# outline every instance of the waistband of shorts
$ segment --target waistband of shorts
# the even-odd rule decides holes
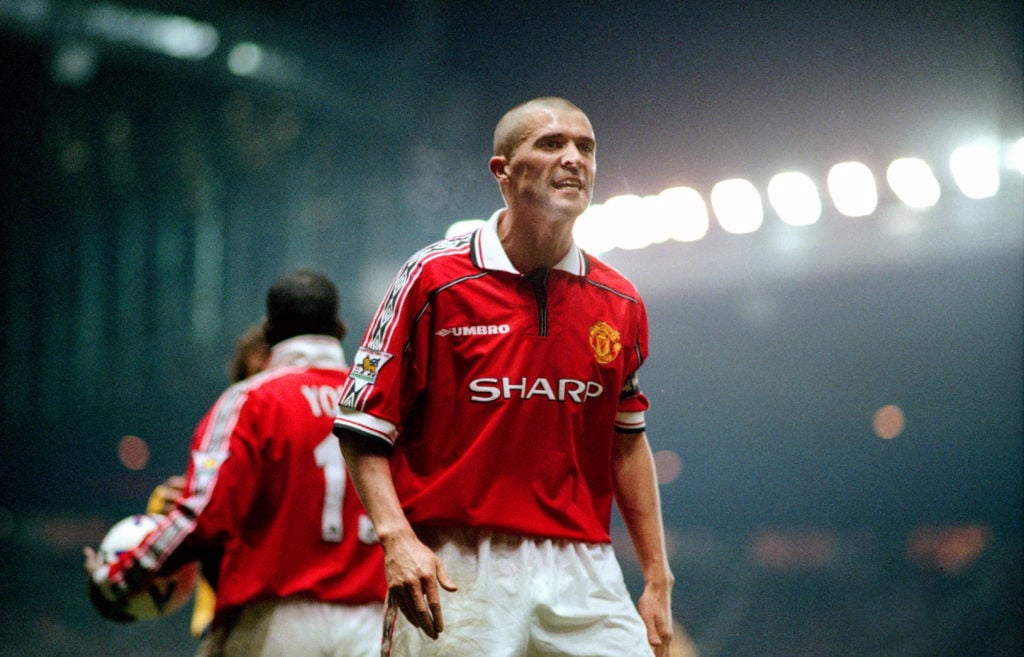
[[[511,534],[487,528],[446,526],[438,525],[416,525],[414,530],[418,538],[426,545],[433,547],[448,542],[454,542],[466,545],[477,545],[487,539],[493,545],[501,545],[512,547],[526,543],[541,544],[549,543],[555,546],[577,545],[591,547],[600,547],[610,545],[605,543],[594,543],[570,539],[528,535]]]

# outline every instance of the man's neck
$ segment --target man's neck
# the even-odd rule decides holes
[[[573,244],[572,231],[574,220],[552,220],[541,217],[532,217],[514,213],[510,208],[498,218],[498,233],[501,244],[512,265],[522,274],[526,275],[536,270],[552,268],[562,260]]]

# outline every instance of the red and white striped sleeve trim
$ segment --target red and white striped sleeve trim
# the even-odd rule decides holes
[[[626,433],[639,433],[645,430],[646,425],[645,420],[645,414],[642,410],[638,412],[617,412],[615,420],[615,425],[616,431]]]
[[[335,431],[346,430],[384,441],[393,446],[398,434],[397,427],[392,423],[361,411],[341,406],[341,416],[335,419],[334,425]]]

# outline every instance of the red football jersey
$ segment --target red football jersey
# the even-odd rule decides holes
[[[303,596],[321,601],[354,604],[384,600],[383,553],[345,468],[337,438],[331,432],[346,367],[339,341],[325,336],[301,336],[279,343],[273,349],[267,370],[228,388],[201,421],[194,435],[184,494],[174,511],[164,518],[157,530],[134,552],[126,553],[109,569],[108,582],[114,589],[149,578],[154,572],[197,557],[214,546],[224,550],[217,580],[217,612],[263,599]]]
[[[615,432],[642,432],[648,401],[638,388],[636,374],[647,353],[647,319],[644,305],[633,285],[618,272],[574,246],[558,266],[527,278],[516,271],[504,253],[496,231],[497,213],[484,227],[468,235],[436,243],[415,254],[399,272],[366,333],[342,391],[341,411],[335,425],[392,443],[391,467],[395,485],[407,517],[415,525],[473,526],[522,535],[608,543],[613,490],[610,463]]]

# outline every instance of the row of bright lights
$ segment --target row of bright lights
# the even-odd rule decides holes
[[[673,187],[651,196],[622,195],[614,197],[601,204],[593,204],[577,221],[574,232],[577,243],[587,251],[597,254],[616,249],[637,249],[668,241],[692,242],[704,238],[711,226],[707,205],[699,192],[691,187]],[[710,205],[718,224],[728,233],[739,235],[755,232],[762,226],[765,216],[762,196],[753,183],[743,177],[719,181],[711,188]],[[788,171],[772,176],[766,188],[768,202],[780,220],[791,226],[807,226],[816,223],[823,214],[822,198],[814,181],[804,173]],[[962,194],[971,199],[989,198],[998,194],[1002,167],[1000,150],[990,145],[968,145],[953,150],[948,162],[950,174]],[[878,185],[870,168],[861,162],[852,161],[835,164],[829,171],[826,180],[827,192],[836,210],[847,217],[863,217],[875,213],[879,202]],[[909,208],[919,210],[933,207],[942,196],[941,186],[931,167],[921,159],[908,157],[892,160],[885,172],[886,182],[897,198]],[[1007,165],[1024,175],[1024,141],[1022,137],[1010,148]],[[456,222],[445,232],[449,236],[467,232],[484,222],[475,219]]]

